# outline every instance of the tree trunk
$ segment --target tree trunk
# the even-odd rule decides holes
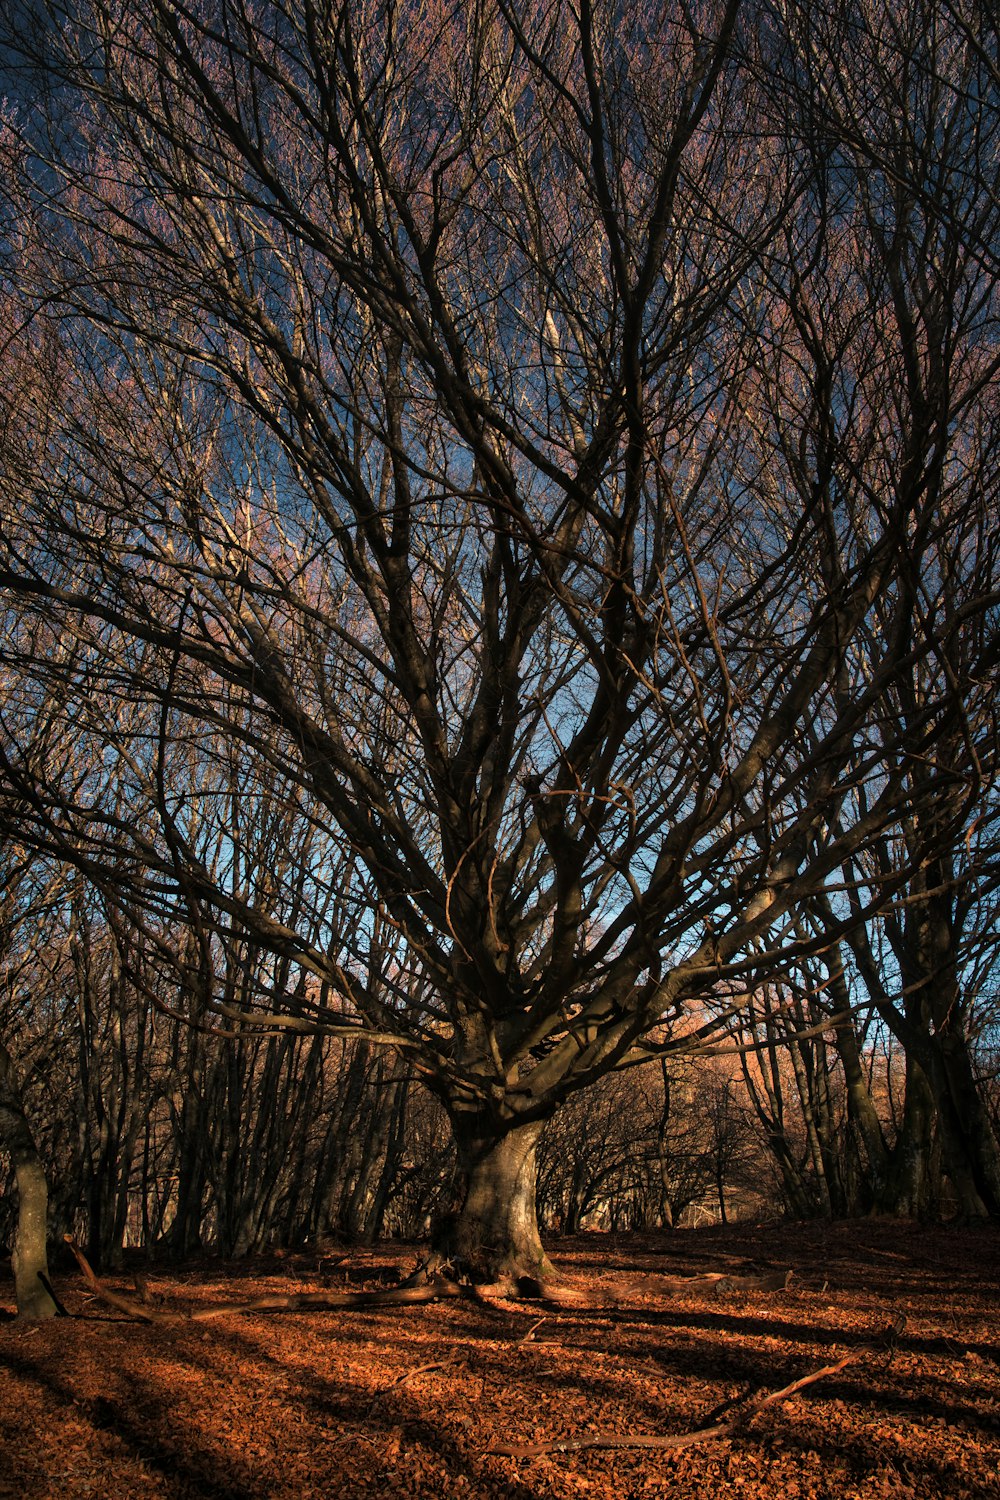
[[[393,1087],[392,1111],[385,1152],[366,1231],[366,1242],[372,1242],[382,1234],[386,1209],[392,1188],[400,1169],[405,1140],[405,1126],[411,1085],[405,1080],[397,1080]]]
[[[987,1216],[995,1219],[1000,1217],[1000,1158],[988,1114],[983,1104],[965,1037],[943,1029],[932,1038],[933,1062],[930,1077],[938,1109],[946,1168],[959,1202],[960,1213],[971,1219]]]
[[[877,1205],[879,1211],[922,1219],[932,1216],[936,1207],[939,1187],[933,1139],[936,1114],[932,1091],[926,1076],[914,1057],[906,1053],[906,1076],[903,1114],[897,1138],[892,1150],[884,1195]]]
[[[483,1133],[460,1118],[453,1119],[460,1164],[467,1182],[464,1204],[458,1214],[442,1225],[434,1247],[462,1273],[477,1282],[504,1282],[515,1287],[521,1277],[540,1282],[556,1276],[540,1240],[536,1208],[537,1149],[542,1123],[522,1124],[500,1135]]]
[[[832,991],[838,1012],[844,1017],[835,1027],[836,1045],[843,1072],[846,1092],[848,1124],[852,1134],[853,1156],[863,1149],[864,1157],[863,1180],[867,1190],[867,1201],[862,1202],[859,1193],[858,1173],[849,1173],[852,1179],[845,1205],[848,1215],[857,1215],[868,1210],[873,1202],[881,1202],[885,1197],[890,1166],[890,1159],[881,1122],[870,1091],[862,1063],[861,1048],[850,1010],[852,1006],[842,969],[832,980]]]
[[[819,1113],[815,1072],[823,1064],[817,1064],[815,1057],[806,1055],[805,1048],[812,1044],[789,1040],[788,1051],[799,1096],[800,1110],[805,1131],[808,1157],[813,1170],[813,1194],[817,1201],[817,1210],[820,1216],[833,1217],[833,1202],[817,1117]],[[806,1018],[800,1011],[795,1017],[796,1027],[803,1032],[808,1024]]]
[[[947,884],[952,874],[951,861],[944,861],[931,869],[932,891],[910,917],[918,959],[916,975],[908,976],[913,990],[912,1007],[920,1026],[917,1054],[934,1094],[940,1128],[945,1167],[959,1202],[960,1211],[965,1217],[1000,1216],[1000,1157],[981,1099],[971,1060],[966,1032],[968,1000],[961,987],[954,896]]]
[[[47,1288],[47,1220],[48,1194],[45,1174],[24,1109],[11,1058],[0,1045],[0,1145],[9,1152],[13,1162],[18,1196],[18,1215],[12,1259],[18,1318],[40,1320],[54,1317],[57,1308]]]

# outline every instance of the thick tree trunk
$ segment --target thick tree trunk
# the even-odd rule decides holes
[[[542,1129],[541,1122],[521,1125],[498,1136],[468,1128],[461,1118],[454,1121],[460,1165],[466,1176],[466,1194],[461,1210],[442,1229],[435,1248],[460,1271],[475,1282],[504,1283],[515,1287],[522,1278],[539,1283],[556,1276],[541,1243],[536,1210],[537,1148]]]
[[[47,1252],[47,1219],[48,1197],[46,1177],[36,1150],[13,1153],[19,1201],[18,1222],[12,1257],[18,1317],[29,1320],[42,1320],[54,1316],[57,1310],[46,1284],[48,1277]]]
[[[949,860],[931,870],[932,887],[925,903],[910,916],[918,958],[917,972],[908,977],[912,992],[911,1006],[919,1023],[919,1045],[916,1052],[935,1096],[946,1170],[958,1199],[960,1211],[965,1217],[1000,1216],[1000,1156],[981,1097],[970,1056],[966,1028],[968,1000],[961,987],[954,899],[948,883],[953,871]]]
[[[922,1219],[931,1217],[936,1209],[939,1187],[934,1139],[935,1109],[932,1090],[925,1074],[913,1056],[907,1053],[904,1105],[898,1136],[892,1150],[884,1195],[876,1206],[882,1212]]]
[[[981,1217],[1000,1218],[1000,1154],[989,1117],[981,1096],[964,1036],[943,1031],[933,1037],[934,1055],[930,1077],[937,1104],[947,1171],[958,1199],[960,1212],[971,1220]]]
[[[28,1320],[40,1320],[53,1317],[58,1310],[47,1288],[47,1222],[48,1194],[45,1174],[24,1109],[11,1058],[0,1045],[0,1145],[9,1152],[14,1166],[18,1200],[18,1215],[12,1259],[18,1317]]]

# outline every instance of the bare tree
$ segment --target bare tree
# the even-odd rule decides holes
[[[19,1083],[10,1053],[0,1043],[0,1146],[10,1155],[15,1175],[18,1204],[17,1224],[12,1252],[12,1260],[18,1316],[29,1319],[44,1319],[55,1315],[56,1309],[48,1284],[47,1236],[48,1188],[45,1171],[25,1109]]]
[[[47,1172],[26,1098],[20,1062],[9,1044],[25,947],[36,953],[51,924],[51,908],[61,900],[65,872],[52,871],[16,839],[17,805],[0,804],[0,846],[2,861],[0,893],[0,1152],[9,1157],[14,1177],[17,1205],[12,1248],[12,1263],[18,1316],[28,1319],[44,1319],[54,1316],[57,1310],[48,1279],[48,1223],[49,1189]]]
[[[44,52],[18,86],[47,97],[46,130],[14,120],[6,132],[18,257],[10,278],[20,321],[11,359],[46,349],[48,382],[5,397],[20,447],[0,471],[1,578],[78,644],[68,683],[95,780],[70,799],[54,778],[31,779],[32,837],[67,849],[216,1014],[354,1032],[399,1050],[447,1110],[468,1188],[448,1252],[482,1277],[547,1272],[533,1208],[540,1129],[561,1102],[613,1069],[726,1032],[748,983],[837,938],[896,891],[906,869],[858,877],[822,938],[802,931],[801,904],[851,871],[922,799],[912,768],[956,711],[961,685],[941,674],[902,734],[884,716],[893,683],[939,651],[938,606],[954,581],[923,562],[944,527],[973,537],[997,443],[987,404],[995,357],[995,294],[976,255],[999,205],[984,154],[946,220],[875,196],[869,161],[847,149],[825,160],[829,111],[785,32],[742,23],[738,0],[699,9],[485,3],[455,13],[419,3],[99,3],[48,13]],[[231,745],[253,807],[292,807],[310,834],[298,905],[270,874],[207,861],[199,806],[204,735]],[[872,70],[907,71],[904,112],[930,76],[947,101],[965,100],[976,48],[961,30],[932,58],[886,14],[862,34]],[[231,1004],[207,955],[242,934],[289,966],[286,979]],[[920,137],[943,183],[967,154],[958,130]],[[988,619],[996,583],[978,558],[966,610]],[[189,956],[168,952],[170,922],[183,914],[193,938]],[[48,663],[11,648],[9,667],[34,682]],[[107,811],[105,781],[127,787],[128,820]],[[4,55],[32,63],[33,38],[21,36]]]

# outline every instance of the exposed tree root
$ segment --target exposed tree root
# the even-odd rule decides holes
[[[593,1449],[636,1449],[677,1450],[699,1443],[730,1437],[743,1430],[765,1409],[783,1401],[816,1382],[839,1372],[863,1353],[864,1349],[856,1349],[834,1364],[820,1368],[778,1390],[747,1404],[742,1404],[727,1421],[684,1433],[659,1436],[606,1433],[533,1444],[494,1444],[486,1451],[504,1456],[523,1458]]]

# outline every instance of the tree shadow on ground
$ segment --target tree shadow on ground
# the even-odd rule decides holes
[[[783,1494],[811,1464],[809,1493],[829,1497],[845,1492],[987,1496],[969,1482],[969,1454],[994,1463],[1000,1452],[993,1406],[999,1391],[988,1304],[969,1261],[946,1299],[921,1302],[932,1324],[955,1313],[956,1340],[905,1330],[876,1345],[898,1303],[845,1294],[832,1308],[803,1293],[734,1296],[580,1312],[459,1300],[407,1309],[259,1314],[153,1327],[121,1319],[84,1302],[82,1315],[22,1333],[8,1323],[0,1332],[0,1361],[7,1352],[9,1400],[0,1397],[0,1498],[100,1493],[179,1500],[247,1500],[251,1497],[457,1495],[535,1500],[576,1492],[574,1474],[597,1494],[692,1495],[717,1486],[720,1463],[751,1479],[750,1495]],[[858,1350],[859,1360],[726,1442],[699,1445],[684,1456],[597,1452],[514,1461],[489,1453],[494,1442],[531,1442],[593,1431],[664,1434],[696,1430],[720,1403],[771,1392],[830,1359],[833,1347]],[[198,1307],[227,1297],[217,1263],[209,1276],[156,1274],[167,1307]],[[294,1278],[268,1268],[254,1290],[292,1289],[315,1270],[299,1266]],[[889,1459],[906,1473],[894,1490],[877,1489]],[[583,1273],[601,1291],[603,1265]],[[249,1274],[231,1289],[241,1300]]]

